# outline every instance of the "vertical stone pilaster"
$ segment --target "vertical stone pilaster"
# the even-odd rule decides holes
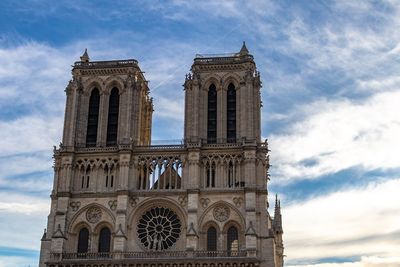
[[[127,214],[126,212],[128,208],[128,203],[129,199],[127,194],[120,194],[117,198],[117,210],[115,227],[114,232],[115,232],[113,248],[115,253],[116,252],[121,252],[125,251],[126,247],[127,237]]]
[[[129,175],[130,157],[130,152],[120,153],[119,168],[119,177],[118,181],[117,190],[128,190],[128,185],[129,187],[128,181]]]
[[[131,99],[131,95],[132,91],[131,88],[120,88],[119,93],[119,101],[118,122],[118,129],[117,144],[124,143],[124,144],[129,143],[130,138],[129,137],[129,122],[128,118],[130,114],[130,105],[128,105],[129,100]]]
[[[226,142],[227,138],[227,88],[222,88],[221,93],[221,122],[220,120],[221,128],[221,136],[222,140],[225,140],[222,142]]]
[[[107,130],[108,113],[109,97],[109,92],[100,92],[100,101],[99,114],[98,123],[97,142],[97,146],[102,146],[102,147],[106,146]]]
[[[198,226],[198,219],[197,215],[198,205],[199,200],[198,191],[193,190],[188,193],[188,209],[187,228],[188,230],[186,236],[187,236],[186,245],[186,249],[189,250],[197,250],[199,245]]]
[[[222,141],[222,140],[226,138],[226,135],[224,135],[224,129],[223,125],[224,115],[223,100],[224,90],[223,90],[221,85],[220,84],[217,88],[217,143]]]

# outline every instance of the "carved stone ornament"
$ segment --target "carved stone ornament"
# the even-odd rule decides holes
[[[220,222],[224,222],[225,221],[229,218],[230,214],[230,209],[227,207],[222,205],[218,205],[218,206],[214,208],[213,213],[214,218],[218,221]]]
[[[92,223],[96,223],[100,220],[102,216],[102,212],[100,208],[98,207],[92,207],[88,209],[86,213],[86,218],[88,222]]]
[[[244,200],[240,197],[235,197],[234,196],[233,201],[236,206],[236,207],[240,207],[243,201]]]
[[[114,200],[110,200],[108,203],[109,206],[112,211],[114,211],[117,207],[117,201],[116,200],[112,201]]]
[[[137,197],[131,197],[129,200],[131,206],[134,207],[136,206],[139,200]]]
[[[179,202],[182,207],[186,205],[187,201],[187,200],[186,196],[179,196],[178,199]]]
[[[70,204],[71,209],[72,207],[72,211],[77,211],[79,208],[81,204],[79,201],[72,201]]]
[[[210,199],[206,198],[202,198],[201,197],[200,202],[203,208],[206,208],[208,205],[210,201]]]

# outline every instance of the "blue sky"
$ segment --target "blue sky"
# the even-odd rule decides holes
[[[154,99],[153,140],[181,139],[183,132],[183,82],[196,53],[238,52],[243,40],[255,58],[263,83],[262,136],[269,139],[271,154],[271,171],[270,194],[278,193],[282,197],[286,266],[343,266],[347,267],[372,266],[400,266],[400,174],[400,160],[398,155],[400,128],[400,2],[392,0],[372,1],[324,1],[320,0],[286,1],[255,0],[251,1],[92,1],[42,0],[20,1],[2,0],[0,4],[0,260],[0,266],[37,266],[41,237],[49,209],[52,180],[52,147],[60,142],[65,101],[64,90],[70,78],[71,66],[87,47],[92,60],[103,60],[136,58],[150,83],[151,94]]]

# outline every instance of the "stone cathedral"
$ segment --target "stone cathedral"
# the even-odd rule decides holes
[[[191,68],[184,81],[185,101],[184,138],[179,145],[151,145],[151,131],[153,104],[148,84],[136,60],[90,61],[87,50],[72,67],[72,79],[66,88],[66,103],[63,136],[59,147],[54,149],[54,183],[51,195],[51,206],[47,227],[41,240],[40,267],[273,267],[282,267],[284,254],[280,200],[276,199],[273,217],[268,212],[269,151],[267,141],[261,141],[261,80],[253,58],[244,43],[239,53],[216,55],[196,55]]]

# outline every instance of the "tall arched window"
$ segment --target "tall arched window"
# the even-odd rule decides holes
[[[210,143],[216,143],[217,133],[217,95],[216,86],[213,84],[211,84],[208,91],[208,111],[207,132],[207,142]]]
[[[94,88],[91,93],[89,104],[88,120],[87,124],[86,145],[88,147],[96,146],[97,139],[97,135],[98,123],[99,114],[100,96],[98,88]]]
[[[216,251],[217,249],[217,231],[215,227],[212,226],[208,228],[207,233],[207,251]]]
[[[232,162],[229,162],[228,167],[228,186],[230,187],[234,187],[235,185],[234,171]]]
[[[118,128],[119,103],[119,93],[118,89],[114,87],[111,91],[109,102],[108,120],[107,127],[107,138],[106,142],[107,146],[112,146],[117,144]]]
[[[214,161],[212,164],[208,163],[207,162],[206,169],[206,179],[207,177],[206,183],[206,187],[215,187],[215,171],[216,167]]]
[[[238,231],[236,227],[234,226],[230,226],[227,232],[227,250],[229,251],[233,251],[231,250],[237,251],[238,249]],[[237,242],[234,244],[235,240]]]
[[[100,230],[99,239],[98,252],[102,253],[106,253],[110,252],[111,237],[111,233],[109,229],[110,228],[105,227]]]
[[[228,87],[227,94],[227,142],[236,142],[236,92],[235,87],[231,82]]]
[[[89,238],[89,232],[87,228],[83,228],[79,231],[78,240],[77,253],[86,253],[88,252]]]

